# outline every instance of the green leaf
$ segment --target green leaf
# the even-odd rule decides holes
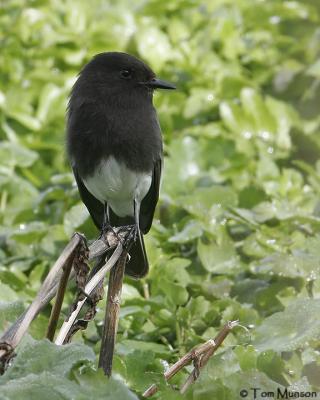
[[[247,115],[253,116],[256,128],[258,134],[265,139],[268,137],[275,135],[277,129],[276,122],[274,118],[269,111],[266,105],[261,96],[254,90],[250,88],[243,88],[240,95],[241,102],[245,111]]]
[[[61,93],[61,89],[55,85],[51,83],[45,85],[42,90],[40,95],[36,118],[42,122],[46,121],[47,117],[48,119],[48,114],[53,111],[56,110],[57,104],[55,104]]]
[[[175,199],[177,193],[181,192],[185,192],[186,186],[190,180],[200,172],[200,147],[198,142],[193,138],[189,136],[186,136],[182,139],[177,139],[172,141],[169,148],[169,152],[173,156],[165,160],[165,164],[163,184],[163,189],[164,193],[168,194]]]
[[[235,352],[238,358],[240,367],[244,371],[254,370],[256,368],[257,360],[257,352],[253,346],[250,345],[246,347],[240,346],[236,347]]]
[[[192,88],[190,95],[187,100],[185,106],[184,110],[184,114],[185,118],[193,118],[201,113],[210,112],[217,104],[215,95],[212,90],[208,89],[198,88]]]
[[[162,357],[166,357],[170,354],[170,350],[164,345],[152,342],[149,342],[133,340],[126,339],[119,342],[116,346],[116,352],[121,355],[124,355],[129,354],[135,351],[143,351],[152,352]]]
[[[81,400],[85,400],[93,397],[96,399],[102,398],[108,400],[115,400],[119,399],[128,400],[138,400],[138,397],[132,392],[131,392],[123,382],[113,378],[106,379],[106,377],[102,370],[103,369],[95,370],[92,369],[83,371],[82,373],[76,371],[76,377],[79,384],[78,388],[79,393],[78,398]]]
[[[36,399],[45,398],[48,400],[58,400],[66,398],[71,398],[77,395],[84,393],[80,391],[75,383],[61,378],[61,376],[56,376],[47,371],[35,375],[33,374],[28,374],[27,376],[18,378],[8,382],[2,388],[0,398],[2,400],[13,399],[20,400],[28,398],[31,399]]]
[[[18,300],[19,298],[18,294],[7,285],[6,285],[0,281],[0,301],[9,302]]]
[[[250,117],[245,117],[243,112],[239,105],[226,102],[222,102],[220,105],[220,115],[222,120],[228,129],[233,132],[239,132],[246,138],[251,138],[254,133],[255,129],[254,120]]]
[[[135,390],[142,392],[149,386],[153,383],[156,377],[160,377],[162,374],[162,367],[159,361],[157,363],[155,360],[155,353],[146,351],[136,350],[133,352],[128,354],[125,359],[126,371],[126,382]],[[158,374],[155,373],[157,370]]]
[[[141,56],[150,62],[150,64],[156,68],[161,69],[165,62],[171,58],[173,51],[171,47],[170,43],[167,37],[158,27],[154,26],[141,26],[136,35],[135,36],[138,49]]]
[[[211,243],[205,244],[199,239],[197,248],[198,254],[202,264],[206,270],[212,273],[233,273],[235,269],[240,267],[238,257],[233,246],[231,242],[224,242],[220,244]]]
[[[200,237],[203,231],[202,226],[203,225],[198,222],[199,221],[193,220],[189,222],[188,222],[181,231],[174,235],[169,238],[169,242],[176,243],[184,243],[189,242],[194,239]]]
[[[153,272],[154,277],[153,286],[152,286],[155,293],[161,293],[165,294],[167,300],[172,304],[180,305],[185,303],[188,299],[188,291],[185,289],[191,280],[186,268],[190,264],[189,260],[181,258],[174,258],[170,260],[164,260],[164,264],[159,267],[155,270]]]
[[[286,370],[286,366],[284,360],[277,353],[272,350],[268,350],[262,352],[257,359],[257,367],[260,371],[265,373],[268,377],[286,386],[288,385],[288,381],[284,377]]]
[[[16,120],[21,124],[32,131],[39,131],[41,127],[41,125],[40,121],[36,118],[22,112],[18,111],[12,111],[8,113],[10,117]]]
[[[261,325],[256,330],[255,335],[254,346],[260,351],[271,349],[275,351],[292,351],[299,348],[308,346],[308,341],[315,339],[320,337],[320,323],[315,317],[320,311],[320,299],[297,299],[291,303],[284,311],[276,313],[265,319]]]
[[[46,371],[51,374],[59,376],[66,376],[75,365],[84,361],[95,361],[95,356],[91,348],[81,344],[75,343],[63,346],[58,346],[46,340],[39,341],[39,342],[29,339],[28,343],[25,343],[24,346],[19,348],[18,354],[13,364],[4,376],[0,377],[0,383],[7,383],[23,377],[29,374],[40,374]]]
[[[26,224],[20,224],[19,228],[12,231],[11,235],[10,235],[12,239],[16,240],[18,242],[29,244],[34,243],[40,240],[47,232],[47,228],[45,224],[41,222],[35,222],[37,221],[24,225]]]
[[[80,385],[59,375],[55,375],[47,371],[37,374],[30,374],[26,376],[7,383],[2,389],[0,397],[1,399],[39,399],[56,400],[76,398],[76,399],[83,400],[90,398],[103,398],[109,400],[121,399],[126,400],[137,400],[138,398],[125,387],[124,384],[111,378],[108,381],[102,373],[98,374],[95,370],[95,375],[91,374],[90,379],[84,380],[81,375]]]
[[[17,143],[5,142],[4,141],[0,143],[0,157],[2,165],[5,165],[12,168],[16,166],[23,167],[29,167],[39,158],[37,153],[26,148],[22,146]]]
[[[191,195],[183,196],[178,199],[180,205],[192,214],[198,217],[201,217],[207,220],[211,216],[213,218],[221,213],[223,208],[235,206],[237,203],[237,197],[235,192],[229,187],[218,186],[214,186],[205,188],[199,188]]]
[[[63,222],[65,231],[68,236],[71,236],[76,230],[78,228],[88,219],[88,212],[85,206],[81,203],[74,206],[67,212],[65,213]]]
[[[19,315],[19,314],[23,312],[24,310],[23,304],[19,301],[11,302],[4,301],[0,301],[0,329],[3,330],[4,328],[8,328],[8,321],[13,322]],[[1,284],[1,288],[5,285]]]

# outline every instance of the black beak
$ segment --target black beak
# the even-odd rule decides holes
[[[157,78],[153,78],[149,81],[145,82],[142,82],[140,83],[150,88],[155,89],[159,88],[160,89],[166,89],[173,90],[177,87],[172,84],[163,80]]]

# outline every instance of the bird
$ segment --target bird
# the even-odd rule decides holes
[[[158,200],[163,161],[163,153],[162,134],[156,110],[153,104],[153,94],[156,89],[172,90],[176,88],[172,83],[160,79],[146,63],[134,56],[123,52],[103,52],[94,56],[81,70],[70,94],[67,110],[67,154],[78,188],[81,199],[87,208],[96,227],[103,233],[106,228],[133,225],[136,230],[135,240],[130,249],[130,256],[125,268],[125,274],[137,279],[143,277],[148,273],[149,267],[143,236],[149,232]]]

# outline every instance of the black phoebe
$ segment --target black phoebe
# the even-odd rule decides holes
[[[72,90],[68,106],[67,145],[68,154],[81,197],[97,227],[102,231],[107,224],[113,226],[136,225],[138,240],[131,246],[130,259],[126,266],[126,273],[137,278],[143,277],[149,270],[142,233],[146,234],[150,229],[159,194],[159,189],[162,165],[162,141],[161,132],[156,112],[152,102],[154,88],[175,89],[173,85],[157,78],[151,68],[138,59],[126,53],[109,52],[96,55],[82,70]]]

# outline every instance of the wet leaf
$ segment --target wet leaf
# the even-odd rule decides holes
[[[291,351],[297,348],[306,346],[309,340],[318,338],[320,334],[320,324],[314,317],[320,310],[320,299],[299,299],[294,301],[282,312],[278,312],[264,320],[262,324],[256,329],[256,336],[253,345],[261,351],[271,349],[275,351]]]

